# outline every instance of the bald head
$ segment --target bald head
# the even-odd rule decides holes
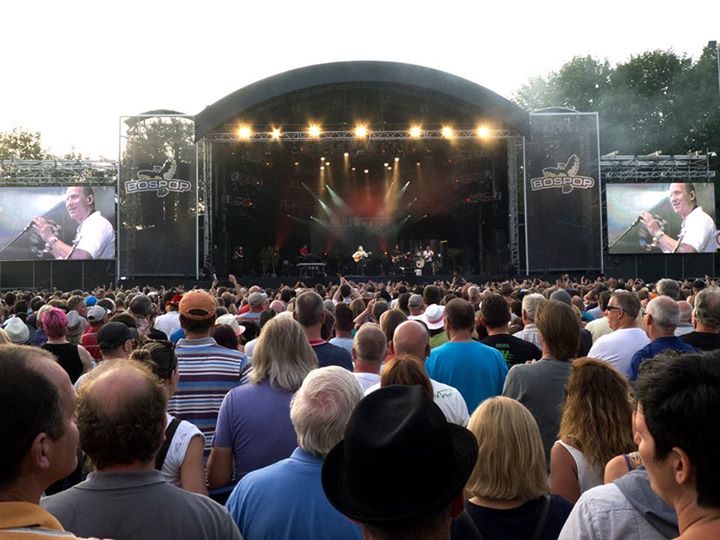
[[[368,362],[381,363],[385,356],[387,348],[387,342],[385,334],[378,324],[366,323],[359,329],[355,335],[353,343],[353,355],[356,361],[360,360]]]
[[[410,320],[402,323],[396,328],[392,343],[394,355],[397,356],[404,354],[412,355],[424,361],[429,352],[429,337],[426,328],[421,324],[416,321]]]
[[[136,361],[125,360],[98,367],[91,380],[82,387],[79,401],[78,420],[81,447],[92,460],[98,470],[107,470],[119,465],[134,466],[141,470],[151,463],[162,441],[167,403],[166,393],[161,383],[146,366]]]
[[[677,302],[679,310],[679,319],[680,323],[690,323],[693,306],[686,300],[682,300]]]

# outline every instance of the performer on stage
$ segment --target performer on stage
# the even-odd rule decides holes
[[[356,251],[352,256],[354,261],[357,265],[358,273],[360,274],[364,274],[365,265],[365,261],[371,253],[365,251],[362,245],[359,245]]]
[[[232,257],[233,263],[233,273],[240,276],[244,275],[244,257],[245,259],[244,251],[244,247],[241,245],[237,245],[234,249]]]
[[[33,218],[33,227],[45,243],[46,247],[56,259],[115,259],[115,232],[111,223],[95,209],[95,197],[92,186],[69,186],[66,191],[66,208],[71,218],[78,222],[77,234],[72,244],[67,244],[56,237],[51,223],[41,216]]]
[[[434,251],[432,250],[430,245],[427,245],[425,249],[422,253],[422,257],[424,262],[423,271],[423,275],[429,275],[430,273],[434,273],[433,263],[435,255]]]
[[[308,248],[307,244],[304,244],[299,250],[299,254],[302,260],[306,259],[310,254],[309,248]]]
[[[642,212],[640,216],[640,223],[653,237],[659,248],[665,253],[691,253],[695,252],[704,253],[714,253],[717,247],[715,240],[716,227],[713,218],[703,211],[697,202],[697,197],[693,183],[686,183],[671,183],[669,192],[670,202],[674,212],[682,219],[681,229],[677,239],[672,238],[664,232],[652,214],[648,212]]]

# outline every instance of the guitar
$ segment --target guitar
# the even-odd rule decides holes
[[[360,262],[363,258],[367,258],[368,256],[372,254],[372,252],[362,252],[358,251],[354,253],[352,257],[355,263],[356,263]]]

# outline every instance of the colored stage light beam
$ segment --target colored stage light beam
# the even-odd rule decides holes
[[[310,216],[310,219],[322,227],[326,229],[330,229],[330,224],[327,222],[314,216]]]
[[[327,186],[327,190],[329,193],[332,200],[336,207],[344,211],[348,210],[348,206],[342,198],[329,186]]]
[[[321,207],[328,216],[328,217],[332,217],[336,216],[335,212],[329,207],[321,199],[317,199]]]
[[[401,227],[412,218],[412,214],[408,214],[408,215],[398,222],[396,226],[399,227]]]

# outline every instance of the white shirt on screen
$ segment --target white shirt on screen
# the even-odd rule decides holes
[[[716,227],[712,218],[702,210],[702,207],[696,207],[685,219],[682,223],[681,230],[679,238],[681,243],[691,246],[699,253],[712,253],[716,251],[716,245],[714,237],[716,232]]]
[[[103,217],[99,211],[95,211],[83,221],[78,228],[77,234],[73,242],[75,250],[81,250],[87,252],[94,259],[115,259],[115,233],[111,224],[107,219]]]

